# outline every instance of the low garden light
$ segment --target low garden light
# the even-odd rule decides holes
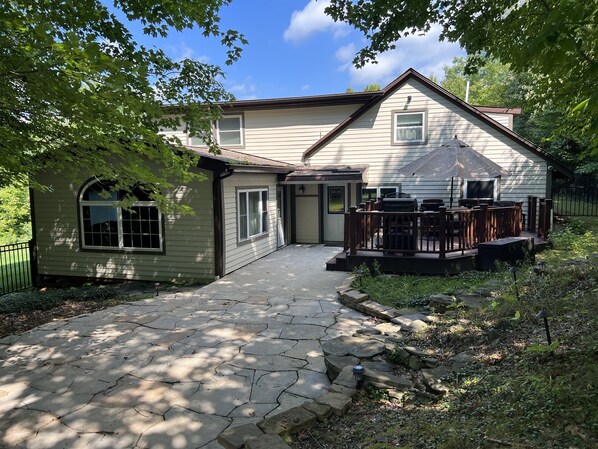
[[[357,389],[360,389],[363,383],[365,371],[365,368],[362,366],[360,361],[353,367],[352,371],[357,385]]]
[[[155,296],[159,296],[159,291],[160,283],[158,282],[156,283],[155,284]]]
[[[543,319],[547,338],[548,345],[549,347],[552,343],[549,327],[548,322],[548,313],[544,310],[542,310],[535,315],[539,319]]]
[[[517,274],[517,268],[514,266],[513,266],[509,268],[509,272],[512,273],[513,277],[513,280],[515,288],[516,296],[517,300],[521,299],[520,298],[519,290],[518,288],[517,281],[517,277],[516,272]]]
[[[536,275],[545,275],[546,273],[546,263],[545,261],[541,261],[534,267],[534,271]]]

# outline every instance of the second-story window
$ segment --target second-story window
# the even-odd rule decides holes
[[[418,143],[425,142],[426,138],[426,127],[425,112],[394,112],[393,123],[394,127],[393,132],[393,143]]]
[[[233,116],[225,116],[219,120],[217,123],[218,143],[223,146],[244,146],[243,137],[243,115],[235,115]]]

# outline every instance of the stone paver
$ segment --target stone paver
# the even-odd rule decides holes
[[[28,449],[88,448],[222,448],[216,437],[226,429],[253,423],[285,413],[289,424],[298,424],[293,409],[307,421],[314,421],[315,415],[300,407],[311,400],[321,398],[330,388],[321,344],[340,336],[350,336],[363,327],[371,327],[371,318],[344,306],[337,300],[336,287],[346,282],[347,273],[325,272],[325,262],[339,250],[319,245],[287,247],[202,288],[191,288],[65,320],[49,323],[18,336],[9,336],[0,340],[0,447],[16,447]],[[327,397],[332,404],[312,403],[312,409],[321,417],[329,413],[329,408],[345,408],[342,395]]]

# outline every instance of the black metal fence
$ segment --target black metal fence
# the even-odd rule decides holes
[[[598,176],[577,175],[572,179],[553,179],[552,196],[555,214],[569,216],[598,216]]]
[[[31,287],[33,285],[32,264],[33,246],[31,241],[0,246],[0,295],[9,293]]]

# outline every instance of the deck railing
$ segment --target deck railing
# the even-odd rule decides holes
[[[490,207],[486,205],[471,209],[448,209],[442,206],[439,211],[411,212],[388,212],[373,210],[373,203],[362,203],[359,208],[351,207],[349,213],[345,214],[345,250],[349,250],[352,255],[356,254],[357,250],[382,252],[388,254],[398,254],[411,255],[417,253],[428,253],[437,254],[441,258],[445,258],[447,254],[472,250],[480,243],[507,237],[521,236],[522,227],[522,203],[509,207]]]

